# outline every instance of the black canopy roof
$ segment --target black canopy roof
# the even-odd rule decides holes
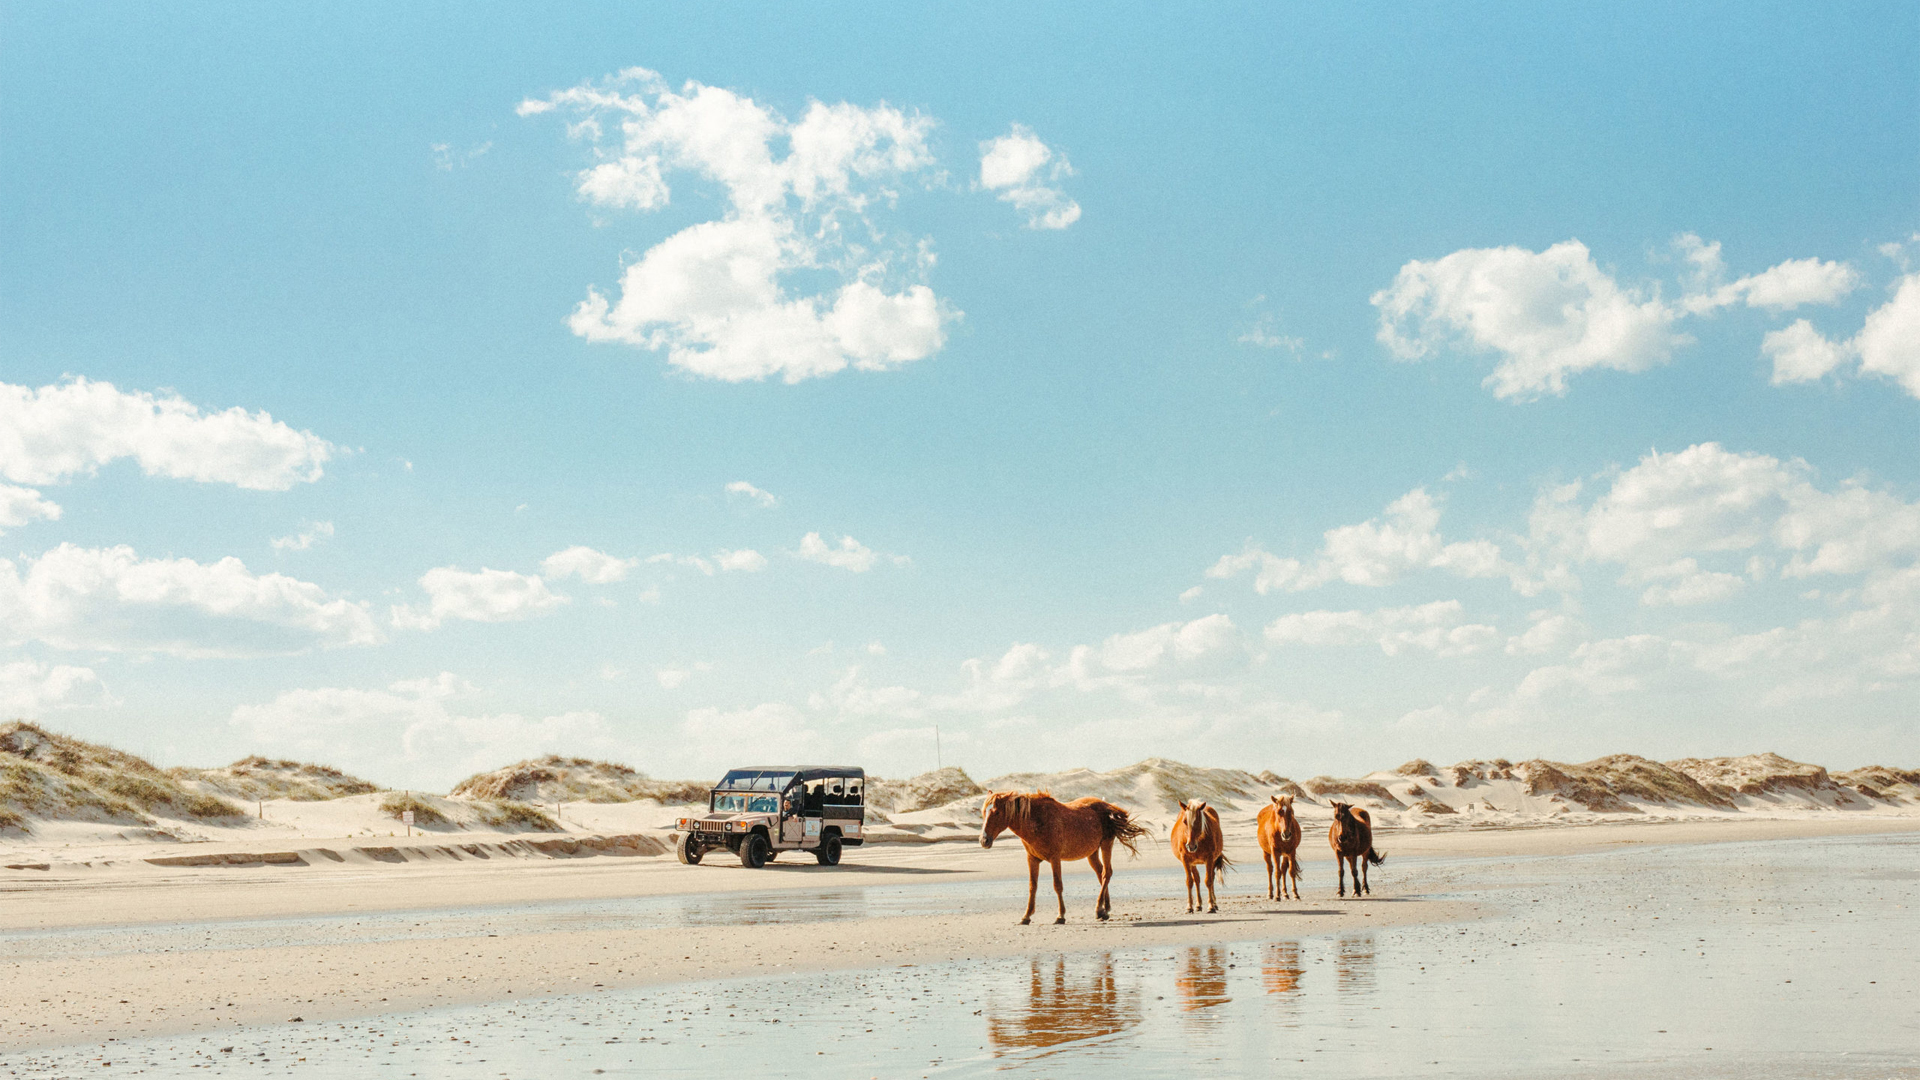
[[[742,773],[759,774],[775,773],[780,774],[795,774],[795,779],[802,782],[828,778],[845,777],[865,780],[864,768],[849,766],[819,766],[744,766],[728,770],[729,775]]]

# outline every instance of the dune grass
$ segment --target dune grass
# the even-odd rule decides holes
[[[536,806],[514,800],[499,800],[495,801],[476,801],[473,806],[481,822],[491,828],[502,829],[522,828],[535,831],[562,831],[558,823]]]
[[[399,821],[403,813],[409,810],[414,812],[414,825],[419,826],[441,824],[448,824],[449,820],[441,810],[410,793],[389,793],[380,803],[379,810]]]

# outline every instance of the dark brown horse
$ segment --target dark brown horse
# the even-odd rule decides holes
[[[1055,924],[1066,922],[1061,863],[1086,858],[1101,884],[1095,914],[1097,919],[1107,920],[1110,910],[1109,884],[1114,871],[1112,850],[1116,839],[1137,856],[1136,840],[1147,831],[1131,821],[1127,810],[1091,796],[1063,804],[1044,791],[1035,793],[998,792],[987,795],[983,807],[982,847],[989,849],[1000,832],[1011,830],[1024,842],[1029,864],[1029,902],[1020,924],[1028,924],[1034,912],[1040,863],[1050,862],[1060,911]]]
[[[1186,879],[1189,912],[1200,911],[1201,868],[1204,867],[1209,914],[1218,911],[1215,895],[1215,871],[1223,872],[1232,865],[1224,853],[1224,838],[1218,813],[1201,800],[1180,803],[1181,813],[1171,832],[1171,841],[1174,852],[1183,865]]]
[[[1367,864],[1378,865],[1385,861],[1385,856],[1375,851],[1372,844],[1370,817],[1365,809],[1333,801],[1334,817],[1329,829],[1329,842],[1335,854],[1340,876],[1340,896],[1346,896],[1346,872],[1351,865],[1356,897],[1371,894],[1365,874]]]
[[[1256,823],[1258,840],[1267,865],[1268,899],[1287,899],[1291,877],[1292,899],[1300,899],[1298,850],[1303,834],[1293,809],[1294,795],[1270,797],[1270,804],[1261,808]]]

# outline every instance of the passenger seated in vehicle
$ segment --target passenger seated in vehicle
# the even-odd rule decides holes
[[[817,815],[821,812],[824,801],[824,783],[816,782],[806,786],[806,812]]]
[[[861,800],[861,789],[858,784],[848,786],[846,796],[846,801],[850,804],[858,804]]]
[[[826,800],[827,804],[843,804],[845,800],[842,787],[837,784],[829,789]]]

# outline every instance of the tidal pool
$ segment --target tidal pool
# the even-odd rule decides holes
[[[1482,920],[1332,936],[795,975],[441,1009],[348,1023],[290,1024],[217,1035],[149,1039],[0,1055],[0,1076],[98,1075],[544,1078],[585,1076],[1026,1077],[1313,1076],[1920,1077],[1920,836],[1892,836],[1644,848],[1581,856],[1424,862],[1416,867],[1421,893],[1477,899],[1500,913]],[[1375,876],[1383,897],[1400,892],[1392,862]]]

